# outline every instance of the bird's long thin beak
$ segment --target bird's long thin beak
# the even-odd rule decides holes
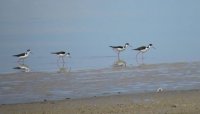
[[[152,47],[153,49],[157,49],[153,46]]]

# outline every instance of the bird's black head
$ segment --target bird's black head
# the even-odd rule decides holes
[[[70,53],[67,53],[66,56],[70,58],[71,58],[71,57]]]
[[[129,46],[129,43],[125,43],[125,45]]]
[[[129,46],[129,47],[133,47],[128,43],[125,43],[125,47],[124,45],[125,48]]]
[[[27,52],[30,52],[32,50],[28,49]]]
[[[152,45],[154,44],[149,44],[148,48],[149,46],[149,48],[152,47],[153,49],[157,49]]]

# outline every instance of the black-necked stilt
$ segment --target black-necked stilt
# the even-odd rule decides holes
[[[23,60],[24,63],[24,59],[26,59],[29,55],[31,52],[29,48],[25,53],[18,54],[16,55],[12,55],[19,58],[18,62],[22,60]]]
[[[116,51],[118,55],[118,60],[119,58],[119,53],[123,51],[129,46],[130,46],[129,43],[127,43],[123,46],[108,46],[110,47],[115,51]]]
[[[64,59],[64,57],[71,57],[70,54],[71,53],[67,53],[64,51],[60,51],[58,52],[54,52],[50,54],[55,54],[59,57],[58,62],[61,57],[64,63],[65,62]]]
[[[155,50],[155,47],[153,47],[153,44],[149,44],[148,46],[142,46],[132,50],[140,51],[136,54],[136,60],[138,55],[138,54],[142,53],[142,60],[143,58],[143,53],[147,52],[152,46]]]

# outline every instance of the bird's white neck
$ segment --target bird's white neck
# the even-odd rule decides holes
[[[147,48],[150,49],[151,47],[151,45],[148,45]]]
[[[128,47],[128,45],[126,45],[123,47],[124,49]]]
[[[27,50],[26,55],[28,55],[32,52],[28,51]]]

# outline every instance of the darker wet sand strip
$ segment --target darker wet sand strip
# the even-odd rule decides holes
[[[200,111],[200,90],[190,90],[186,91],[172,91],[156,93],[143,93],[137,94],[119,95],[107,96],[97,97],[78,99],[69,99],[58,101],[48,101],[33,103],[22,104],[2,105],[0,107],[0,114],[198,114]]]

